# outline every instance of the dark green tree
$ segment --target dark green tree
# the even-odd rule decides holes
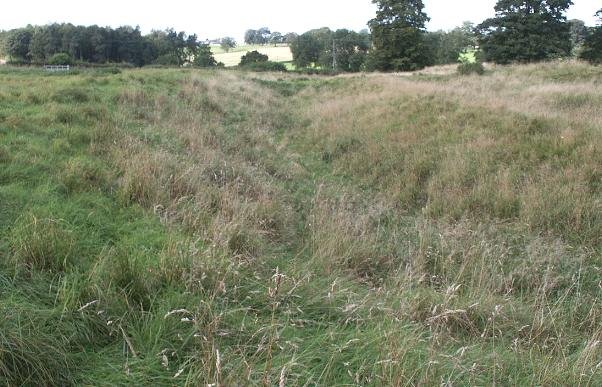
[[[602,63],[602,8],[595,14],[598,16],[599,20],[598,26],[592,29],[588,36],[584,39],[583,50],[581,51],[580,58],[589,61],[589,62],[598,64]]]
[[[29,59],[29,47],[33,33],[30,28],[19,29],[10,31],[6,38],[5,49],[6,47],[6,52],[12,61],[20,61],[27,62]]]
[[[249,45],[256,44],[257,41],[258,31],[253,29],[250,29],[245,32],[244,41],[245,43]]]
[[[429,64],[430,53],[424,39],[425,33],[425,26],[429,19],[424,10],[424,4],[422,0],[372,0],[377,6],[376,17],[369,22],[372,35],[373,49],[368,59],[368,67],[375,70],[386,71],[410,71],[420,69]]]
[[[211,65],[211,56],[206,55],[206,51],[202,46],[196,35],[190,35],[170,29],[163,31],[153,31],[144,37],[139,28],[126,26],[113,29],[108,27],[88,26],[77,26],[70,24],[51,24],[43,26],[31,26],[2,33],[6,55],[10,56],[10,60],[17,63],[33,63],[37,64],[48,63],[55,54],[62,53],[68,54],[74,62],[87,63],[126,63],[138,66],[142,66],[155,63],[173,66],[180,66],[192,64],[198,50],[206,60],[203,65]]]
[[[129,26],[118,27],[114,32],[114,37],[113,44],[116,49],[114,53],[112,53],[117,55],[113,58],[115,62],[120,62],[133,64],[137,66],[142,66],[144,63],[142,58],[143,44],[143,39],[139,27],[134,28]],[[74,52],[70,50],[71,55],[75,57]]]
[[[255,50],[256,51],[247,52],[246,54],[241,57],[240,66],[244,66],[252,64],[254,64],[262,62],[267,62],[269,58],[267,55],[262,54],[259,52]]]
[[[318,64],[322,52],[325,48],[326,43],[320,36],[320,34],[310,31],[297,37],[290,45],[291,51],[293,55],[293,62],[297,68],[302,68]]]
[[[53,65],[71,65],[73,64],[73,60],[69,54],[65,53],[57,53],[48,59],[48,64]]]
[[[90,62],[103,63],[107,62],[110,55],[110,51],[109,36],[106,29],[95,25],[90,27],[89,28],[89,41],[91,49],[89,60]]]
[[[172,30],[167,30],[163,31],[159,30],[153,30],[146,38],[150,46],[154,52],[149,56],[154,59],[152,59],[151,63],[167,66],[180,66],[180,59],[177,54],[178,44],[174,43]],[[148,47],[145,51],[149,51]]]
[[[571,46],[569,25],[566,21],[565,12],[573,4],[573,0],[498,0],[495,8],[496,14],[494,18],[488,19],[477,27],[480,38],[480,45],[485,54],[485,59],[502,64],[506,64],[514,61],[523,62],[532,62],[570,55]]]
[[[185,64],[188,56],[186,52],[186,37],[184,32],[179,32],[179,33],[172,29],[166,31],[167,33],[167,42],[169,49],[168,53],[175,59],[177,65],[181,66]]]
[[[33,63],[45,63],[46,59],[46,46],[48,45],[48,41],[50,37],[48,29],[45,27],[35,27],[30,41],[29,48],[29,55]]]
[[[217,64],[210,47],[208,44],[204,44],[200,43],[197,47],[194,52],[194,59],[192,63],[195,67],[215,67]]]
[[[371,46],[370,34],[367,30],[359,33],[344,29],[333,31],[328,28],[322,28],[309,31],[305,33],[293,40],[290,46],[293,54],[293,62],[299,68],[314,66],[324,69],[346,72],[351,72],[360,71],[364,65],[367,53]]]
[[[345,29],[340,29],[327,35],[322,35],[323,45],[324,49],[320,55],[319,62],[321,68],[331,68],[336,71],[349,72],[356,72],[361,70],[364,64],[368,50],[370,49],[370,37],[368,32],[359,33]]]

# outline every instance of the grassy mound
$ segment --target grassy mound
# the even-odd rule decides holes
[[[455,75],[307,77],[285,74],[152,69],[53,75],[28,69],[1,68],[0,93],[0,257],[0,371],[0,383],[10,385],[199,385],[207,384],[324,385],[492,384],[509,385],[602,385],[602,290],[599,285],[602,262],[602,109],[602,69],[575,62],[492,69],[480,78]]]

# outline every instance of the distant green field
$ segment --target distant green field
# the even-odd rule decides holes
[[[242,45],[236,47],[229,52],[225,52],[220,46],[212,46],[211,48],[216,60],[219,62],[223,62],[227,67],[235,66],[239,64],[242,56],[248,52],[256,50],[268,56],[270,61],[279,62],[290,62],[293,58],[289,46],[273,46],[251,45]]]

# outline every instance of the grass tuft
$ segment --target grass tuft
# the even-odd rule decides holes
[[[72,231],[65,220],[39,217],[34,212],[21,216],[11,234],[12,260],[16,267],[31,271],[40,270],[55,273],[63,272],[70,265],[74,252],[75,238]]]
[[[82,157],[78,158],[74,158],[68,161],[65,166],[61,177],[61,181],[68,193],[103,189],[107,187],[109,180],[108,175],[104,168],[103,164],[97,161]]]
[[[52,96],[52,100],[59,103],[66,104],[75,104],[87,102],[90,100],[90,91],[85,89],[77,88],[67,88],[56,91]]]

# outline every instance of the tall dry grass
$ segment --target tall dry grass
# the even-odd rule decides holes
[[[0,159],[8,167],[1,177],[14,184],[0,190],[0,197],[13,201],[21,185],[37,187],[25,216],[15,216],[0,252],[9,252],[14,270],[0,273],[0,284],[11,296],[0,296],[0,308],[8,313],[0,339],[0,374],[15,385],[31,369],[32,380],[63,384],[72,383],[212,385],[490,385],[597,385],[601,379],[600,196],[599,69],[572,63],[490,69],[486,76],[462,78],[447,73],[401,77],[394,74],[327,78],[211,71],[134,70],[105,77],[88,76],[56,80],[36,98],[14,79],[0,93],[39,110],[33,124],[14,111],[2,121],[16,137]],[[19,170],[37,171],[43,189],[18,174]],[[42,156],[54,152],[53,164],[42,164]]]
[[[307,104],[305,115],[313,122],[307,130],[309,141],[332,166],[334,173],[356,177],[360,182],[385,191],[395,204],[410,211],[424,212],[435,218],[459,219],[465,217],[516,220],[529,225],[534,232],[552,232],[569,240],[596,246],[600,243],[602,203],[599,198],[602,158],[599,132],[602,125],[602,92],[599,75],[582,63],[548,68],[534,65],[505,69],[484,77],[411,78],[388,75],[347,78],[345,84],[328,91],[305,89],[303,97],[317,102]],[[562,74],[567,71],[564,66],[572,66],[571,78],[563,79]]]

